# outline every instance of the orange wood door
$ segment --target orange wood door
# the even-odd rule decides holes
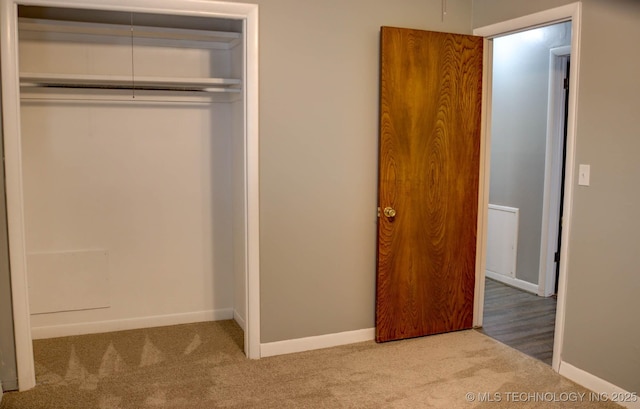
[[[483,43],[481,37],[385,27],[381,32],[381,63],[379,205],[381,209],[378,226],[378,258],[376,292],[376,341],[381,342],[472,328],[476,251],[476,233],[477,227]],[[394,209],[385,215],[384,208]]]

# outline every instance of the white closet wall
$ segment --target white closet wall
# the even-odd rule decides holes
[[[221,93],[118,89],[22,87],[22,151],[28,274],[34,338],[206,320],[234,318],[243,325],[245,316],[244,247],[244,105],[240,92]],[[156,86],[162,88],[162,81],[219,78],[232,79],[231,84],[239,83],[243,55],[241,41],[224,42],[147,38],[133,38],[120,35],[54,32],[28,29],[31,20],[20,21],[20,72],[45,76],[62,74],[81,83],[88,75],[138,79],[161,78]],[[174,37],[179,30],[169,29]]]

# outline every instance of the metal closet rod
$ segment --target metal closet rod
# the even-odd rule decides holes
[[[135,90],[165,91],[218,92],[240,92],[241,83],[240,79],[209,78],[140,77],[134,78],[130,76],[109,76],[89,74],[83,75],[47,73],[34,73],[26,72],[21,74],[21,86],[27,86],[45,88],[90,89]]]
[[[215,87],[200,87],[178,86],[163,86],[141,85],[101,84],[57,84],[35,83],[26,82],[21,83],[21,87],[38,88],[51,88],[88,90],[92,89],[101,90],[118,90],[143,91],[182,92],[223,93],[234,93],[242,91],[237,88]]]

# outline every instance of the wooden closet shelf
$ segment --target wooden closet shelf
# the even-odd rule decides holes
[[[241,80],[224,78],[190,78],[168,77],[141,77],[102,75],[88,75],[40,73],[20,73],[21,86],[44,87],[89,88],[134,89],[192,91],[217,92],[240,92]]]

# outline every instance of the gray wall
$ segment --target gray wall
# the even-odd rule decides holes
[[[464,33],[471,33],[471,0],[448,1],[448,15],[441,22],[441,0],[326,0],[260,0],[260,7],[260,101],[261,331],[262,343],[374,327],[374,315],[376,244],[379,28],[385,25]]]
[[[8,246],[4,182],[4,167],[0,166],[0,274],[0,381],[4,391],[17,389],[17,375],[15,354],[13,324],[9,265]],[[0,142],[2,135],[1,100],[0,102]],[[0,158],[4,157],[3,152],[3,144],[0,143]]]
[[[577,118],[576,166],[581,163],[591,164],[591,187],[572,186],[574,195],[572,229],[569,243],[568,288],[566,302],[566,321],[562,360],[632,392],[640,391],[640,330],[637,314],[640,309],[640,258],[638,233],[640,229],[640,190],[638,186],[640,171],[638,156],[640,149],[640,116],[637,111],[640,106],[640,49],[637,42],[640,37],[640,2],[633,0],[584,0],[583,4],[582,37]],[[474,0],[474,27],[479,27],[571,2],[563,0],[552,1],[506,0]]]
[[[491,158],[490,203],[519,208],[519,221],[516,278],[532,283],[538,283],[545,168],[549,72],[549,54],[551,48],[571,44],[571,23],[566,22],[556,25],[538,28],[528,32],[514,34],[495,39],[493,46],[493,63],[491,139]]]

